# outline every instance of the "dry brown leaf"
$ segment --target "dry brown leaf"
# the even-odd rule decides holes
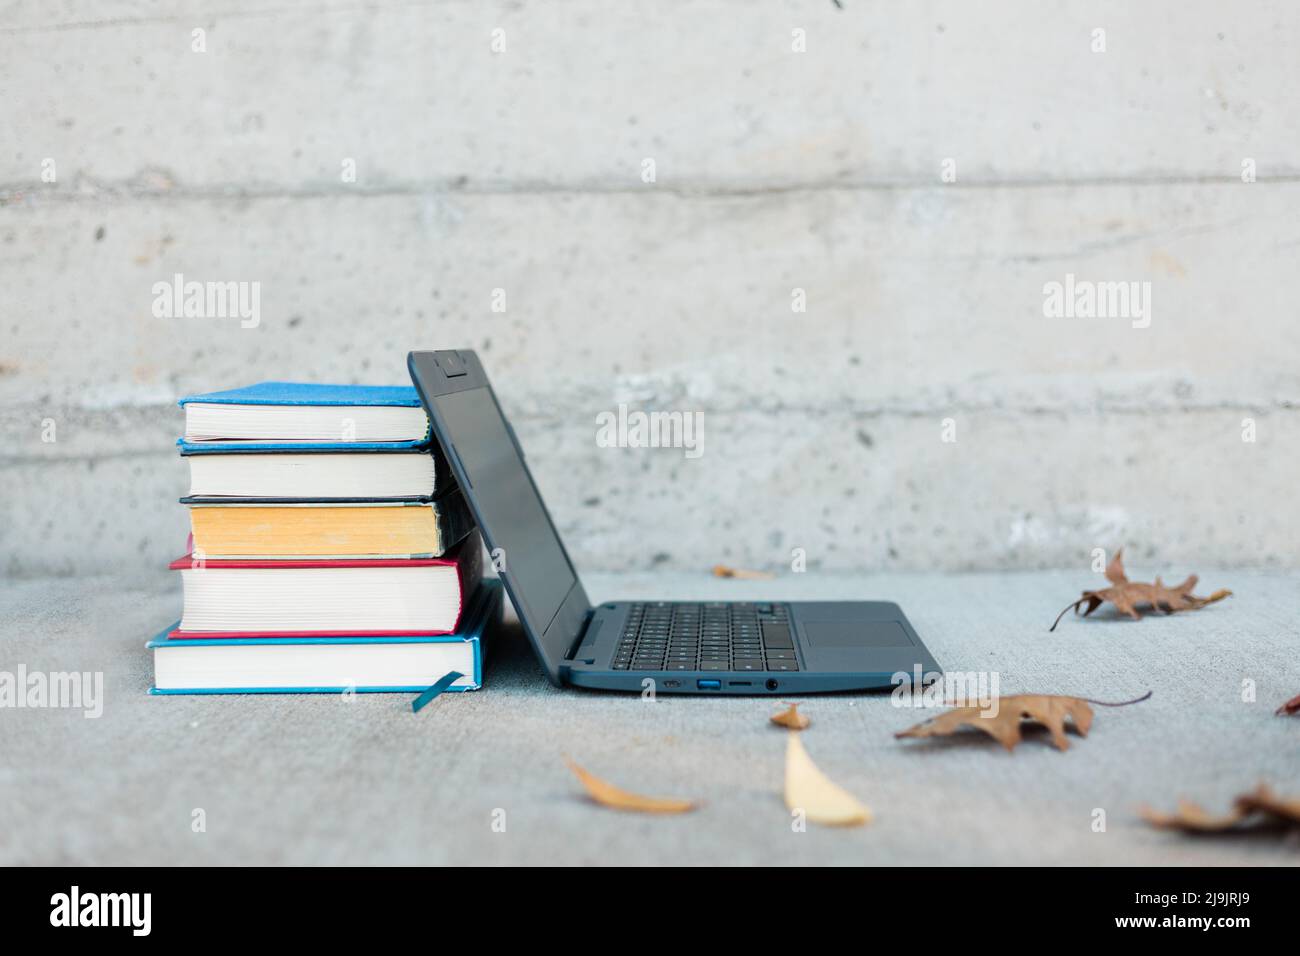
[[[643,796],[626,791],[592,775],[571,760],[566,759],[566,763],[583,785],[590,797],[599,804],[619,810],[665,814],[689,812],[696,809],[699,805],[696,801],[668,798],[655,798]]]
[[[771,716],[772,723],[794,730],[802,730],[810,726],[810,718],[798,711],[799,703],[790,703],[787,709]]]
[[[1166,813],[1145,806],[1139,807],[1138,814],[1151,825],[1166,829],[1177,829],[1189,832],[1221,832],[1231,829],[1239,824],[1244,817],[1244,813],[1235,808],[1229,813],[1217,816],[1209,813],[1200,806],[1189,801],[1179,799],[1176,812]]]
[[[974,727],[990,735],[1010,751],[1021,741],[1021,725],[1024,720],[1032,721],[1047,727],[1057,749],[1064,751],[1070,747],[1064,733],[1068,726],[1081,736],[1086,736],[1092,722],[1093,714],[1090,704],[1105,706],[1125,706],[1145,700],[1151,696],[1150,691],[1142,697],[1129,701],[1112,703],[1083,698],[1048,695],[1016,695],[998,698],[996,714],[989,715],[993,706],[957,707],[895,734],[895,738],[914,737],[948,736],[964,726]],[[1064,723],[1068,716],[1072,724]]]
[[[990,716],[991,707],[973,706],[955,708],[896,734],[895,738],[943,736],[950,735],[963,726],[969,726],[983,731],[998,741],[1009,751],[1022,741],[1021,723],[1028,719],[1049,728],[1056,749],[1064,751],[1070,747],[1065,735],[1065,717],[1071,718],[1073,729],[1081,736],[1086,736],[1091,725],[1093,713],[1087,702],[1078,698],[1048,695],[1015,695],[997,699],[997,714]]]
[[[1169,613],[1183,610],[1198,609],[1232,595],[1230,591],[1221,589],[1206,597],[1199,597],[1191,593],[1199,578],[1193,574],[1180,584],[1172,587],[1164,585],[1158,576],[1153,584],[1129,581],[1123,568],[1121,547],[1107,567],[1104,574],[1111,583],[1111,587],[1083,592],[1081,598],[1063,609],[1049,631],[1054,631],[1065,613],[1072,609],[1078,614],[1080,607],[1086,603],[1088,607],[1081,614],[1087,617],[1106,601],[1112,603],[1118,611],[1136,620],[1140,618],[1137,607],[1146,606]]]
[[[1300,798],[1283,798],[1278,796],[1266,785],[1260,784],[1254,792],[1239,796],[1236,801],[1236,806],[1247,812],[1261,813],[1273,818],[1276,822],[1291,825],[1300,826]]]
[[[1182,799],[1174,813],[1164,813],[1145,806],[1139,808],[1139,813],[1147,822],[1156,827],[1192,833],[1221,833],[1260,828],[1300,827],[1300,798],[1280,798],[1267,786],[1261,783],[1255,791],[1237,797],[1230,812],[1219,815],[1210,814],[1198,805]]]
[[[801,811],[809,821],[827,826],[860,826],[871,822],[872,815],[869,809],[848,792],[828,779],[811,760],[799,739],[799,733],[790,730],[788,737],[785,772],[785,802],[790,811]]]
[[[718,564],[713,567],[712,572],[715,577],[742,579],[756,579],[767,580],[775,578],[775,574],[765,571],[734,568],[726,565]]]
[[[1276,715],[1282,715],[1291,716],[1300,713],[1300,695],[1297,696],[1286,702],[1277,709]]]

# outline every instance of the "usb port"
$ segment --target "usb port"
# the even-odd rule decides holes
[[[699,679],[697,682],[697,688],[701,690],[720,690],[721,686],[721,681],[718,679]]]

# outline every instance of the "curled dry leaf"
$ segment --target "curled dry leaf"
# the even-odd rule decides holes
[[[735,568],[726,565],[718,564],[713,567],[712,572],[715,577],[725,578],[770,580],[775,577],[774,573],[766,571]]]
[[[1222,833],[1259,828],[1300,827],[1300,798],[1283,798],[1276,795],[1268,786],[1261,784],[1255,791],[1237,796],[1230,812],[1218,815],[1210,814],[1197,804],[1184,800],[1178,802],[1177,811],[1166,813],[1143,806],[1138,812],[1150,825],[1165,829],[1174,829],[1190,833]]]
[[[786,709],[770,717],[772,723],[794,730],[802,730],[810,726],[810,718],[798,711],[798,703],[791,703]]]
[[[1198,609],[1221,600],[1231,595],[1230,591],[1221,589],[1206,597],[1199,597],[1191,593],[1198,580],[1197,575],[1191,575],[1180,584],[1172,587],[1164,585],[1158,576],[1153,584],[1129,581],[1123,568],[1121,548],[1105,569],[1105,575],[1112,585],[1108,588],[1084,591],[1079,599],[1064,608],[1049,630],[1054,631],[1065,613],[1072,609],[1079,615],[1082,605],[1088,605],[1081,615],[1088,616],[1106,601],[1112,603],[1118,611],[1136,620],[1140,618],[1137,607],[1146,606],[1169,613],[1183,610]]]
[[[1054,746],[1063,751],[1070,747],[1064,733],[1068,725],[1081,736],[1086,736],[1092,722],[1093,714],[1090,704],[1115,707],[1141,702],[1152,696],[1148,693],[1134,700],[1112,703],[1083,698],[1047,695],[1017,695],[995,699],[989,706],[957,707],[896,734],[896,738],[915,737],[948,736],[964,726],[974,727],[990,735],[1010,751],[1021,741],[1021,722],[1027,721],[1035,722],[1049,728]],[[1070,726],[1065,723],[1067,716],[1071,721]]]
[[[1300,713],[1300,695],[1296,696],[1279,707],[1275,713],[1278,715],[1292,716]]]
[[[646,797],[626,791],[594,776],[571,760],[566,760],[569,767],[582,783],[591,799],[602,805],[616,809],[628,811],[665,814],[690,812],[700,805],[695,801],[679,799]]]
[[[1189,832],[1222,832],[1236,826],[1243,818],[1243,814],[1235,809],[1229,813],[1217,816],[1209,813],[1198,805],[1186,800],[1179,800],[1176,811],[1172,813],[1163,813],[1146,806],[1140,807],[1138,812],[1147,822],[1156,827],[1183,830]]]
[[[785,773],[785,803],[790,810],[803,812],[808,820],[819,824],[833,826],[859,826],[872,822],[872,812],[848,792],[828,779],[811,760],[799,739],[799,734],[792,731],[788,733]]]
[[[1300,827],[1300,797],[1287,798],[1279,797],[1266,785],[1260,784],[1254,792],[1238,796],[1235,805],[1249,813],[1265,814],[1276,822]]]

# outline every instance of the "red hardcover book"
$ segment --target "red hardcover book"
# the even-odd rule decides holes
[[[246,637],[407,636],[449,634],[457,631],[463,609],[482,578],[482,547],[479,533],[474,531],[443,557],[427,559],[334,560],[262,560],[202,559],[190,554],[171,563],[170,569],[180,571],[184,585],[184,610],[179,628],[169,633],[169,639]]]

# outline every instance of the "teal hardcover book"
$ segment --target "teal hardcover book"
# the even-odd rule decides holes
[[[178,441],[183,454],[289,451],[402,451],[427,447],[430,440],[429,421],[413,386],[338,385],[271,381],[245,387],[186,396],[177,402],[186,412],[186,435]]]
[[[149,693],[159,695],[198,694],[392,692],[421,693],[453,671],[463,675],[445,689],[454,692],[481,689],[486,648],[502,612],[502,588],[498,581],[486,580],[479,586],[459,630],[454,634],[431,636],[370,635],[299,638],[249,636],[237,638],[168,638],[177,626],[171,625],[146,645],[154,652],[155,684]]]
[[[177,402],[183,407],[191,403],[248,405],[383,406],[421,407],[418,395],[413,386],[386,386],[346,385],[269,381],[238,388],[186,396]]]

